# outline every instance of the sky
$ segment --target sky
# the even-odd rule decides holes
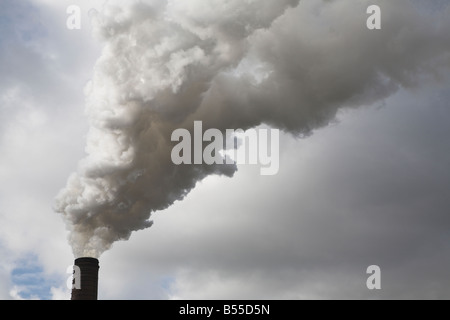
[[[267,1],[230,2],[230,8],[215,8],[230,15],[216,16],[213,9],[194,0],[184,6],[177,0],[169,1],[171,22],[166,24],[165,1],[142,1],[154,5],[154,10],[115,11],[104,6],[104,1],[3,0],[0,5],[0,258],[0,299],[70,299],[66,273],[80,248],[78,242],[92,249],[100,242],[99,299],[450,299],[450,238],[450,149],[447,139],[450,135],[450,48],[448,36],[447,1],[400,1],[395,5],[385,1],[363,1],[354,11],[348,1],[280,1],[276,6]],[[264,124],[281,129],[279,174],[262,177],[258,166],[239,165],[236,172],[213,168],[184,169],[177,180],[165,180],[174,170],[163,162],[165,149],[147,148],[145,144],[164,145],[159,135],[179,125],[186,128],[195,118],[222,129],[237,125],[249,128]],[[156,111],[162,119],[136,142],[136,163],[163,180],[153,180],[145,174],[136,189],[150,190],[139,208],[153,213],[122,215],[113,231],[103,237],[99,225],[115,212],[107,201],[98,201],[109,194],[80,194],[68,180],[76,174],[86,191],[91,186],[89,176],[98,180],[136,173],[136,168],[105,165],[93,144],[107,156],[116,154],[116,145],[103,149],[111,122],[135,136],[142,124],[124,111],[123,119],[103,117],[109,105],[127,105],[144,120]],[[382,29],[370,31],[364,26],[368,16],[362,7],[376,3],[382,7]],[[79,5],[81,12],[81,30],[67,30],[67,6]],[[380,266],[382,290],[367,289],[368,266]],[[136,198],[133,184],[122,193],[120,188],[111,196],[124,201]],[[81,224],[74,216],[95,212],[100,219],[91,225]],[[147,39],[154,50],[119,41]],[[173,54],[171,40],[176,42],[185,54]],[[160,186],[164,195],[152,199],[156,186]],[[130,5],[119,0],[109,2],[128,9]],[[254,4],[262,9],[254,15],[248,13]],[[75,200],[87,206],[71,210]],[[185,85],[190,95],[178,97]],[[151,52],[170,52],[154,58]],[[136,87],[136,79],[150,84]],[[149,218],[154,222],[149,229],[145,223]],[[130,65],[125,63],[123,57],[132,57]],[[145,59],[158,62],[149,67]],[[115,190],[113,178],[108,190]]]

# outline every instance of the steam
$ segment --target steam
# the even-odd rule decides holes
[[[383,10],[382,30],[370,31],[366,28],[366,9],[374,1],[260,0],[157,0],[133,3],[125,6],[105,6],[102,12],[92,14],[95,34],[105,42],[103,52],[96,65],[92,79],[86,89],[86,111],[90,124],[85,157],[80,163],[78,171],[70,176],[66,186],[57,196],[55,210],[62,214],[70,232],[69,239],[76,257],[87,256],[98,257],[116,241],[129,239],[131,232],[151,227],[151,213],[164,209],[185,197],[197,182],[212,174],[232,177],[236,170],[234,165],[197,165],[175,166],[171,160],[171,133],[180,127],[192,130],[194,121],[202,121],[205,128],[230,129],[248,129],[264,123],[298,136],[306,136],[334,119],[339,109],[367,105],[386,98],[402,87],[412,87],[418,84],[419,76],[425,74],[438,75],[438,70],[449,63],[449,25],[444,14],[430,23],[426,17],[417,13],[410,1],[377,1]]]

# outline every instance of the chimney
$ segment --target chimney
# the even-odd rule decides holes
[[[77,275],[79,283],[73,287],[71,300],[97,300],[98,288],[98,277],[99,263],[98,259],[92,258],[79,258],[75,260],[75,267],[79,268],[74,268],[74,284],[77,284]]]

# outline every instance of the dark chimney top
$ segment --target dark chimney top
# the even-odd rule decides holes
[[[78,268],[80,278],[79,289],[74,286],[72,290],[72,295],[71,300],[97,300],[98,290],[98,277],[99,263],[98,259],[92,258],[79,258],[75,260],[75,264]],[[77,271],[75,269],[75,277]],[[73,280],[76,281],[76,279]]]

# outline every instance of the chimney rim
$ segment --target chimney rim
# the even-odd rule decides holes
[[[76,259],[75,260],[75,264],[77,264],[79,262],[91,263],[95,263],[99,264],[99,260],[97,258],[87,257],[81,257]]]

